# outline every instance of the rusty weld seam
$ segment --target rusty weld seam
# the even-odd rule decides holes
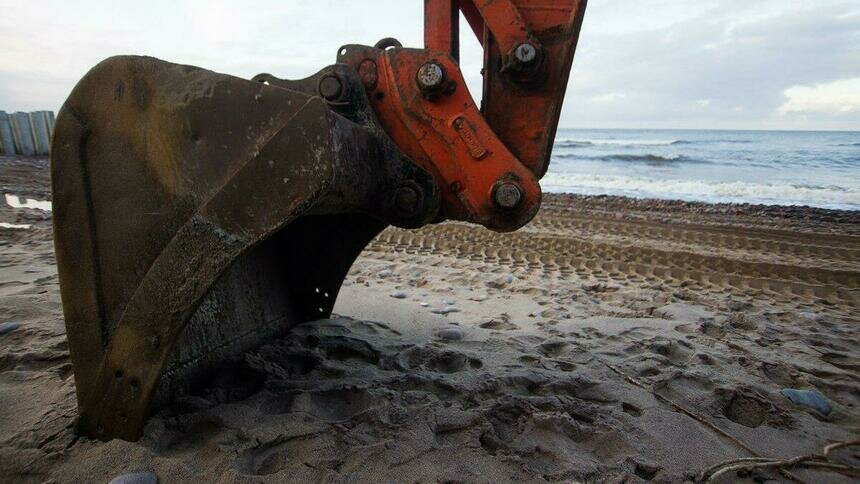
[[[266,134],[261,143],[259,137],[253,146],[253,150],[243,163],[237,166],[229,176],[225,178],[224,182],[217,190],[213,192],[211,197],[198,206],[197,212],[199,212],[201,207],[205,206],[233,180],[237,174],[247,166],[252,160],[258,156],[261,150],[265,146],[286,127],[316,98],[308,95],[308,99],[295,112],[276,127]]]
[[[260,323],[253,328],[234,337],[228,340],[223,341],[220,345],[208,348],[206,352],[203,352],[196,356],[179,363],[163,373],[161,378],[172,375],[184,369],[203,358],[213,351],[217,351],[234,343],[239,340],[246,338],[250,334],[259,332],[260,329],[275,326],[275,324],[288,318],[290,315],[283,315],[276,318]]]

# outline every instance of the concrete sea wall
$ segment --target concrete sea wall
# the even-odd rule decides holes
[[[28,156],[45,155],[50,154],[50,146],[55,124],[55,119],[53,111],[18,112],[9,114],[4,111],[0,111],[0,154],[12,155],[17,154]]]

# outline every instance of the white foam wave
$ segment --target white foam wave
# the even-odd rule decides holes
[[[592,194],[622,195],[636,197],[691,200],[714,202],[741,202],[788,205],[807,205],[828,208],[860,210],[860,187],[823,187],[773,183],[723,182],[696,180],[657,179],[630,176],[548,173],[540,183],[547,191]]]
[[[649,146],[672,145],[682,142],[676,139],[671,140],[653,139],[587,139],[561,138],[555,141],[556,144],[565,145],[609,145],[632,146]]]
[[[44,211],[52,211],[52,206],[51,201],[48,201],[25,198],[12,194],[7,193],[5,196],[6,204],[13,208],[23,208],[36,209]]]
[[[15,224],[4,222],[0,222],[0,228],[17,229],[28,229],[32,226],[29,224]]]

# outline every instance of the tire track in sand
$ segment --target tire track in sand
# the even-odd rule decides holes
[[[470,224],[450,222],[410,231],[390,227],[368,246],[367,255],[382,259],[395,259],[403,256],[452,258],[473,263],[477,266],[492,264],[540,274],[545,277],[594,279],[626,284],[659,283],[695,291],[738,295],[755,299],[793,303],[797,307],[819,308],[847,315],[860,305],[860,237],[842,234],[797,232],[762,227],[710,225],[707,215],[690,214],[698,223],[671,225],[645,220],[619,220],[611,213],[601,212],[561,214],[557,209],[543,210],[534,222],[518,232],[501,234]]]

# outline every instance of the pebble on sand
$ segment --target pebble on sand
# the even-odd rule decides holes
[[[109,484],[158,484],[158,478],[154,472],[145,471],[143,472],[135,472],[121,475],[116,477],[109,482]]]
[[[446,315],[450,313],[458,312],[460,311],[457,307],[453,306],[446,306],[448,307],[440,308],[436,308],[431,310],[432,313]]]
[[[398,299],[403,299],[407,297],[406,293],[402,291],[392,291],[394,292],[390,293],[390,297],[392,297]]]
[[[20,327],[20,323],[16,322],[6,322],[4,323],[0,323],[0,335],[8,333],[13,331],[19,328]]]
[[[441,330],[437,333],[437,337],[443,340],[448,341],[458,341],[463,339],[464,335],[463,331],[458,328],[448,328]]]
[[[795,404],[811,408],[826,416],[832,412],[832,407],[826,398],[821,394],[814,390],[806,390],[786,388],[781,391],[783,395]]]

